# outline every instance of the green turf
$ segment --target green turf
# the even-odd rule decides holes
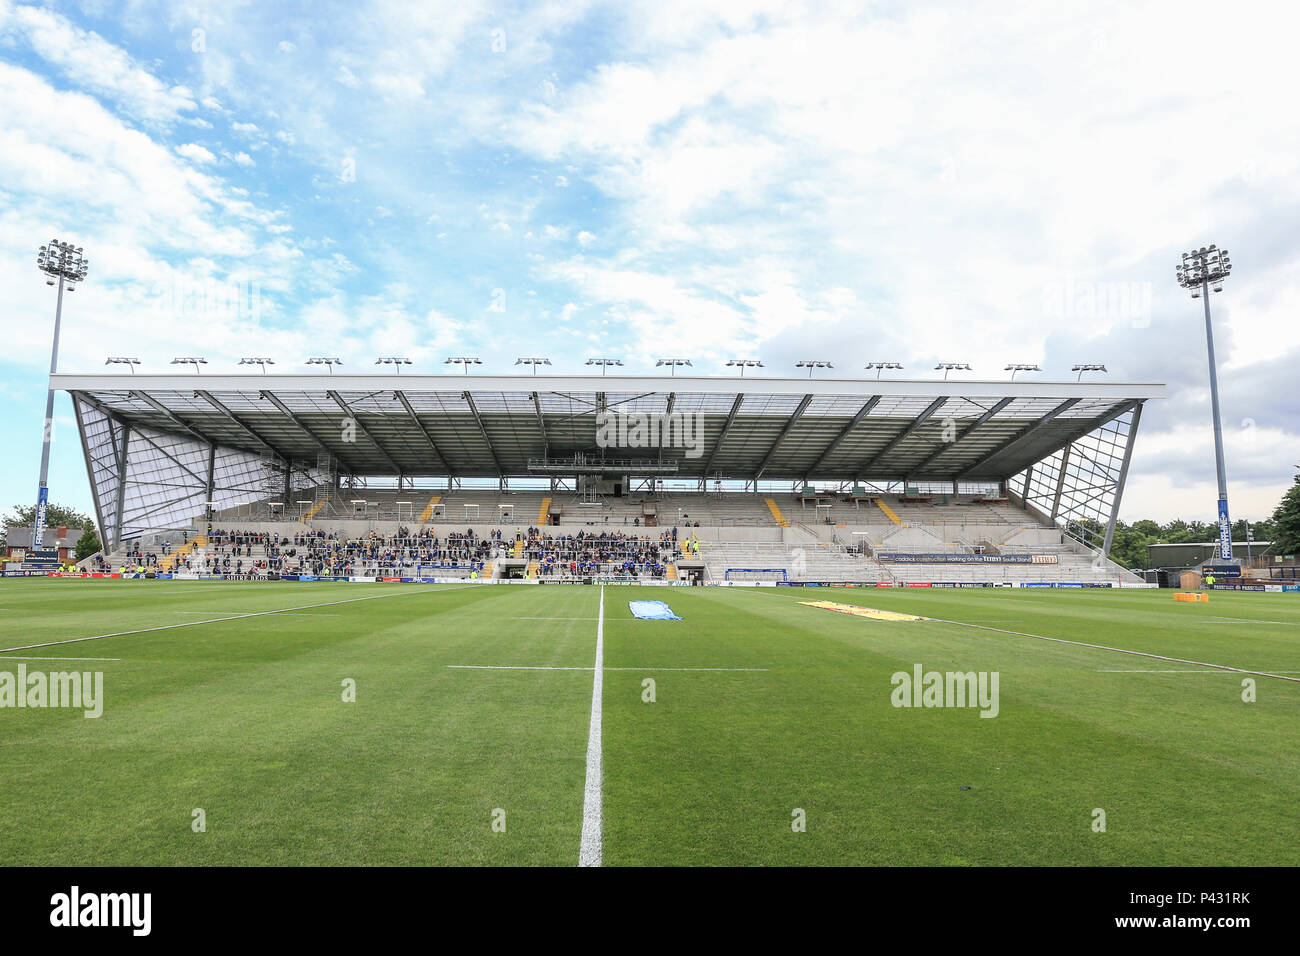
[[[938,622],[881,622],[805,607],[799,600],[831,600],[1278,674],[1300,670],[1300,595],[1215,593],[1210,604],[1176,604],[1168,591],[1118,591],[606,588],[603,759],[605,864],[1299,864],[1300,683],[1258,676],[1256,703],[1243,703],[1241,673],[1116,673],[1139,670],[1194,670],[1185,665]],[[121,658],[104,662],[21,661],[31,670],[102,670],[106,700],[99,720],[65,709],[0,709],[0,859],[9,864],[575,864],[578,856],[600,588],[10,580],[0,584],[0,649],[147,628],[164,629],[0,654],[0,671],[16,671],[20,656]],[[1000,714],[985,720],[973,709],[893,708],[890,675],[919,663],[927,670],[999,672]],[[684,621],[634,621],[627,600],[666,599]],[[461,670],[455,664],[577,669]],[[1107,832],[1092,832],[1093,808],[1106,810]],[[190,829],[195,808],[206,811],[206,833]],[[806,833],[790,828],[795,808],[806,811]],[[642,701],[644,679],[655,680],[656,702]],[[357,702],[340,699],[348,678],[356,681]],[[491,829],[495,809],[505,810],[505,833]],[[672,668],[764,668],[747,672]]]

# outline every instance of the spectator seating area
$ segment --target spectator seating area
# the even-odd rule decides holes
[[[336,518],[337,508],[320,508],[305,522],[291,515],[271,515],[268,501],[259,504],[262,520],[240,519],[240,508],[216,513],[210,537],[202,525],[127,543],[114,554],[93,558],[84,565],[241,574],[329,572],[397,575],[417,567],[440,568],[436,576],[502,576],[519,573],[522,558],[527,575],[553,578],[615,573],[644,578],[676,578],[673,566],[682,556],[676,538],[698,537],[706,581],[723,581],[731,569],[782,569],[787,579],[856,582],[907,581],[1139,581],[1135,577],[1009,501],[981,501],[978,496],[932,496],[928,501],[887,495],[857,501],[847,496],[758,493],[689,494],[674,492],[582,502],[571,494],[463,489],[444,494],[391,490],[362,492],[339,490],[335,499],[356,495],[357,508]],[[879,554],[1013,554],[1039,555],[1041,563],[879,560]],[[495,558],[512,558],[506,569]]]

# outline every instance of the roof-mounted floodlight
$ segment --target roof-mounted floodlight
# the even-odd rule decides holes
[[[881,372],[886,369],[893,370],[900,370],[904,368],[900,363],[890,362],[869,362],[863,367],[866,369],[877,369],[877,379],[881,378]]]
[[[835,367],[832,362],[824,360],[800,360],[795,363],[795,368],[807,368],[810,379],[815,369],[822,368],[830,369]]]
[[[744,377],[745,370],[748,366],[750,368],[756,367],[761,368],[765,366],[761,360],[751,359],[731,359],[726,362],[726,366],[731,367],[738,367],[740,371],[740,377]]]
[[[552,364],[550,358],[536,357],[521,357],[516,359],[515,364],[517,366],[522,364],[532,366],[533,375],[536,376],[537,366],[542,365],[550,366]]]
[[[656,361],[656,367],[669,366],[671,371],[670,375],[675,377],[675,369],[679,366],[692,366],[692,362],[690,359],[674,358],[661,358]]]
[[[1016,373],[1020,371],[1042,371],[1039,365],[1033,364],[1012,363],[1005,366],[1004,370],[1011,371],[1011,380],[1014,381]]]
[[[972,370],[972,365],[965,363],[945,362],[941,362],[935,365],[935,370],[944,370],[944,380],[947,380],[949,372],[955,370]]]
[[[468,369],[471,364],[478,365],[482,364],[481,359],[477,357],[465,356],[458,356],[454,357],[448,357],[443,364],[453,364],[462,365],[464,369],[464,373],[468,375]]]

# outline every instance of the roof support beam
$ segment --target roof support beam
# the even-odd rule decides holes
[[[704,467],[704,475],[707,477],[723,442],[727,436],[743,403],[745,397],[744,393],[737,394],[730,411]]]
[[[137,390],[132,390],[129,394],[133,397],[143,402],[165,417],[175,425],[190,435],[207,444],[220,444],[215,440],[179,417],[165,406],[144,392]]]
[[[1101,554],[1108,558],[1113,541],[1114,532],[1130,465],[1132,453],[1144,403],[1135,403],[1130,420],[1123,458],[1114,491],[1112,505],[1107,524]]]
[[[814,476],[813,474],[860,423],[881,400],[881,396],[875,395],[870,398],[859,410],[850,421],[835,437],[823,451],[813,464],[806,471],[804,477],[805,483]]]
[[[358,417],[336,391],[328,389],[327,394],[356,425],[357,429],[373,444],[390,467],[394,469],[394,473],[400,476],[403,472],[402,467],[398,465],[378,439],[368,431]]]
[[[895,448],[899,444],[918,430],[922,424],[935,414],[947,401],[947,397],[940,397],[931,402],[913,421],[893,437],[877,452],[859,466],[856,470],[858,475],[864,476],[869,468]]]
[[[974,464],[969,467],[957,476],[959,480],[975,472],[1002,453],[1029,437],[1040,428],[1054,419],[1078,403],[1081,399],[1073,398],[1061,403],[1039,419],[996,447]]]
[[[103,505],[95,473],[95,459],[92,457],[86,436],[86,429],[79,394],[74,392],[71,396],[89,482],[99,528],[106,546],[103,550],[110,551],[115,549],[117,543],[111,539],[112,526],[105,522]],[[114,496],[117,501],[121,501],[121,491],[125,486],[125,471],[117,443],[113,438],[112,420],[109,419],[109,434],[118,468],[117,492]]]
[[[303,420],[284,404],[279,398],[269,391],[260,391],[260,397],[268,401],[314,441],[321,450],[339,460],[345,467],[349,473],[356,474],[358,470],[353,464],[340,455],[329,445]]]
[[[988,422],[1015,400],[1013,397],[1007,397],[1000,400],[982,414],[949,443],[943,444],[931,455],[915,466],[911,470],[916,477],[922,477],[921,470],[929,465],[936,459],[954,447],[980,427]]]
[[[273,454],[279,460],[287,465],[288,458],[276,448],[264,439],[254,430],[239,418],[227,407],[208,392],[204,390],[196,390],[194,394],[207,402],[248,435],[259,445]]]
[[[451,468],[446,458],[441,452],[433,438],[424,424],[418,417],[406,396],[401,390],[394,390],[394,396],[402,405],[413,423],[423,436],[439,462],[441,467],[450,474]]]
[[[463,392],[463,397],[466,402],[482,436],[495,465],[499,477],[504,477],[504,469],[493,445],[480,414],[470,392],[467,390]]]
[[[538,393],[535,390],[531,395],[536,417],[537,424],[542,441],[544,458],[549,457],[549,441],[545,426],[545,423]]]
[[[1060,512],[1060,505],[1069,464],[1070,454],[1074,443],[1069,443],[1063,448],[1050,516],[1051,520],[1054,524]],[[1030,483],[1028,475],[1032,473],[1032,465],[1027,472],[1024,497],[1028,499]]]
[[[754,476],[753,480],[757,482],[761,477],[781,443],[788,436],[813,399],[813,394],[805,394],[797,407],[785,424],[777,438],[769,449]]]
[[[662,438],[666,432],[667,423],[673,411],[676,396],[676,392],[670,392],[667,399],[664,413],[659,432],[660,437],[658,457],[659,461],[663,461],[665,443]]]

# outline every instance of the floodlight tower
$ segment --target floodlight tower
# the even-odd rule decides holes
[[[1215,356],[1209,299],[1210,293],[1222,291],[1223,283],[1231,272],[1231,262],[1227,249],[1220,250],[1213,244],[1182,255],[1181,261],[1176,267],[1176,279],[1181,286],[1188,290],[1193,298],[1203,298],[1205,322],[1218,489],[1219,557],[1224,560],[1232,559],[1231,526],[1228,509],[1226,476]]]
[[[87,273],[89,263],[84,257],[82,247],[75,247],[68,243],[53,239],[38,249],[37,266],[47,277],[46,284],[50,286],[57,284],[56,310],[50,368],[50,376],[57,372],[58,351],[60,336],[62,303],[65,286],[68,292],[75,291],[75,283],[83,281]],[[43,442],[38,491],[31,545],[33,550],[39,549],[43,542],[43,533],[48,504],[48,475],[53,422],[54,392],[52,381],[48,389],[43,434]]]
[[[396,373],[400,375],[402,365],[409,365],[413,363],[409,358],[393,356],[378,357],[374,364],[379,365],[392,365]]]
[[[584,363],[588,366],[599,366],[601,369],[601,376],[605,375],[608,367],[622,367],[624,364],[621,359],[601,358],[590,358]]]
[[[274,360],[264,357],[244,357],[239,360],[238,366],[248,366],[257,365],[261,367],[263,374],[266,374],[266,365],[275,364]]]
[[[202,357],[177,357],[172,360],[170,364],[177,365],[193,365],[197,374],[201,374],[201,364],[207,364],[206,358]]]
[[[339,358],[335,357],[309,357],[304,364],[309,365],[322,365],[327,366],[328,374],[332,375],[332,370],[334,366],[343,364]]]
[[[135,374],[135,366],[140,365],[140,359],[133,357],[107,357],[104,365],[127,365],[132,375]]]

